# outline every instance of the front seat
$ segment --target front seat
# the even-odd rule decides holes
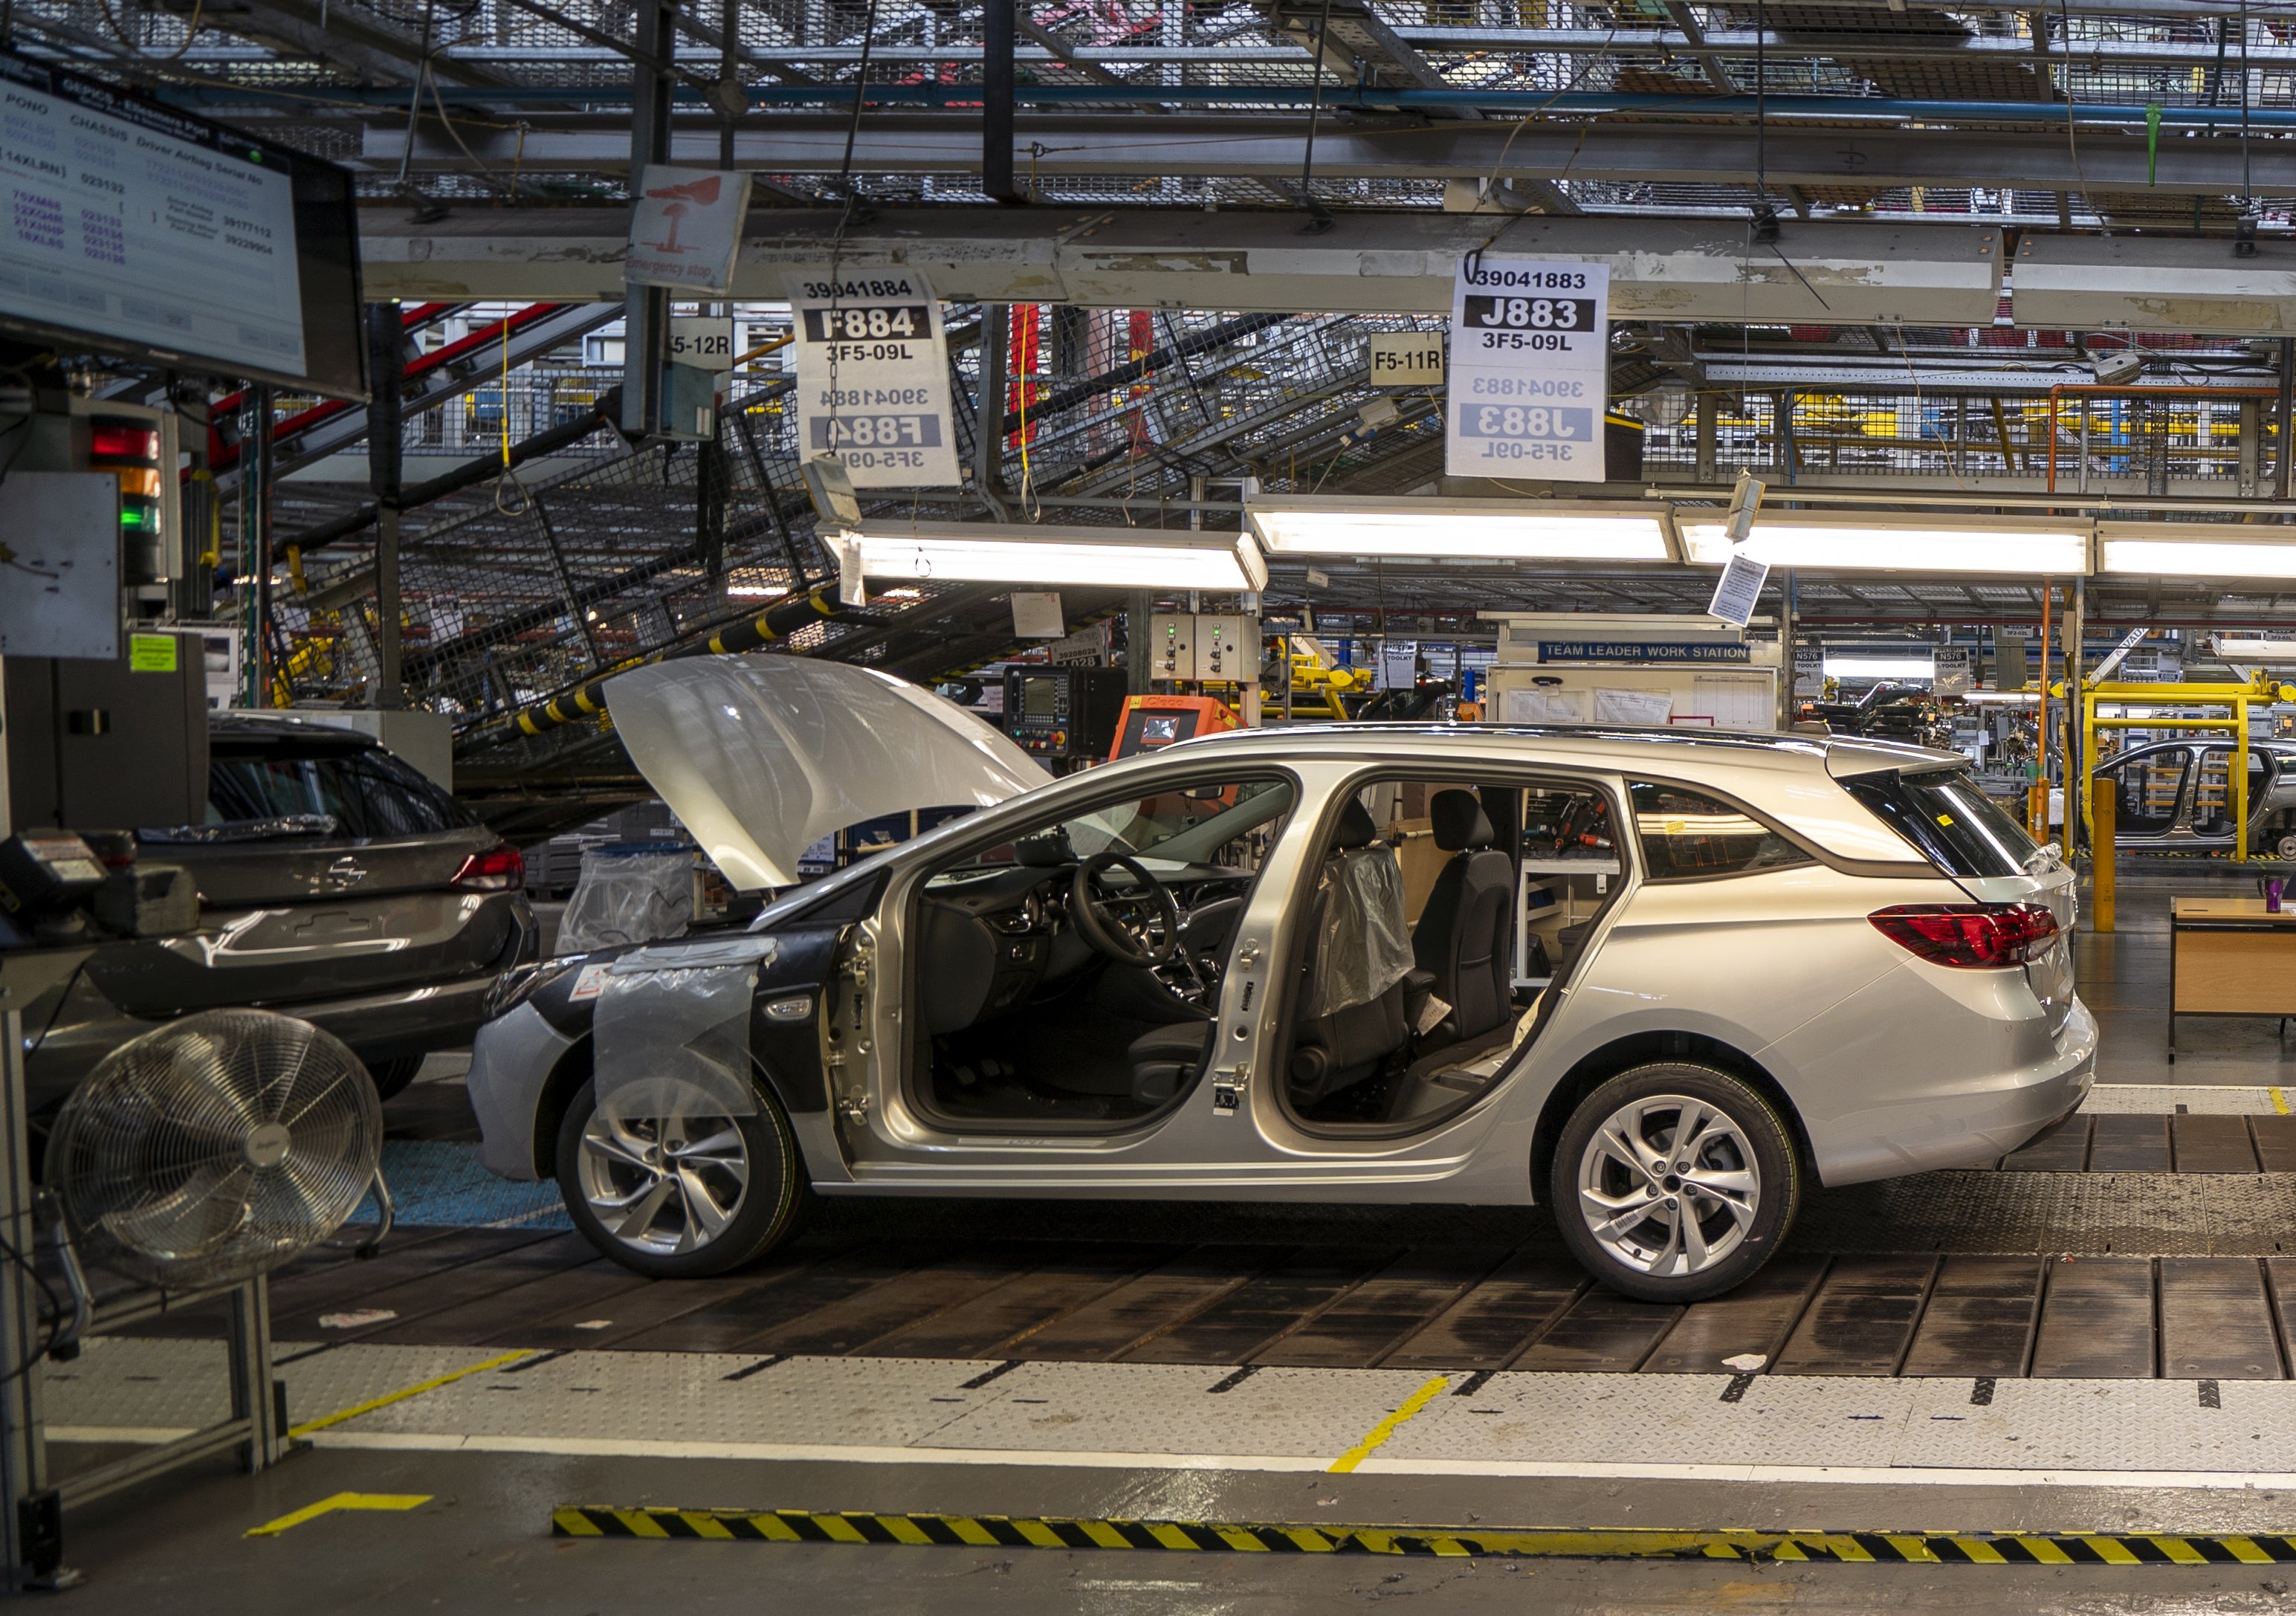
[[[1291,1097],[1296,1105],[1307,1106],[1375,1075],[1390,1055],[1407,1047],[1415,1017],[1432,985],[1410,955],[1400,870],[1392,849],[1375,843],[1377,827],[1358,800],[1351,800],[1344,811],[1321,877],[1315,912],[1289,1070]]]
[[[1457,788],[1435,793],[1429,805],[1436,846],[1455,855],[1440,871],[1426,901],[1413,940],[1416,965],[1432,976],[1432,994],[1452,1008],[1423,1042],[1429,1047],[1472,1044],[1509,1024],[1511,1005],[1510,906],[1514,869],[1507,856],[1495,849],[1496,833],[1476,795]]]

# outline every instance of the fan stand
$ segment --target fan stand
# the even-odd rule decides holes
[[[250,1473],[276,1464],[288,1452],[284,1383],[273,1378],[268,1285],[265,1277],[197,1292],[139,1291],[94,1303],[56,1219],[60,1252],[72,1292],[73,1312],[63,1355],[71,1357],[86,1333],[108,1333],[209,1300],[226,1297],[231,1417],[187,1436],[53,1483],[49,1481],[38,1358],[45,1347],[31,1260],[37,1240],[36,1191],[31,1170],[20,1006],[69,979],[91,949],[0,952],[0,1557],[11,1587],[52,1589],[76,1586],[86,1574],[63,1563],[62,1511],[178,1467],[235,1449]],[[390,1226],[388,1209],[376,1241]]]

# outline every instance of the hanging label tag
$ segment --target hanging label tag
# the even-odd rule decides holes
[[[962,480],[955,455],[952,389],[941,307],[922,275],[911,269],[874,267],[830,280],[826,270],[792,272],[789,283],[796,340],[800,459],[828,452],[842,462],[855,488],[956,486]]]
[[[1607,478],[1603,435],[1607,382],[1607,265],[1594,262],[1498,259],[1477,255],[1463,259],[1456,274],[1447,388],[1446,470],[1451,475],[1598,482]]]
[[[1734,554],[1721,573],[1708,611],[1710,615],[1744,628],[1752,617],[1770,567],[1742,554]]]

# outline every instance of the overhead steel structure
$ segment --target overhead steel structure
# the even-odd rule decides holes
[[[1272,493],[1477,493],[1445,483],[1437,398],[1371,385],[1362,357],[1374,332],[1435,326],[1462,251],[1602,256],[1613,270],[1613,395],[1644,415],[1642,466],[1602,496],[1722,488],[1740,465],[1759,468],[1784,498],[1882,489],[1901,504],[2044,496],[2144,517],[2234,504],[2279,521],[2289,489],[2278,439],[2296,311],[2296,44],[2288,7],[2250,0],[2053,0],[2048,5],[1870,0],[1513,4],[1496,0],[1128,0],[979,4],[649,0],[19,0],[4,12],[12,43],[324,154],[359,174],[368,294],[456,310],[486,351],[411,369],[401,439],[408,464],[400,554],[404,695],[456,715],[471,766],[510,798],[565,796],[612,743],[573,695],[620,660],[704,645],[810,598],[832,570],[813,537],[775,370],[745,367],[717,445],[630,447],[611,430],[611,370],[560,347],[618,312],[634,111],[668,77],[667,149],[676,160],[750,168],[758,181],[736,299],[778,299],[788,270],[823,262],[923,266],[947,302],[967,485],[885,502],[924,519],[1232,526],[1244,479]],[[381,642],[367,490],[317,473],[360,450],[361,417],[336,412],[301,432],[309,472],[271,489],[282,582],[275,663],[291,694],[375,700]],[[1702,570],[1337,559],[1275,564],[1270,610],[1311,603],[1328,622],[1459,625],[1478,607],[1697,609],[1710,584]],[[772,638],[930,677],[1008,649],[1011,621],[995,594],[919,581]],[[2018,622],[2038,618],[2040,581],[1801,576],[1802,620]],[[2278,586],[2091,579],[2089,620],[2275,621]],[[2126,394],[2065,394],[2128,349],[2143,365]],[[521,726],[555,701],[578,721]],[[1751,228],[1762,209],[1784,217],[1775,242]],[[513,317],[508,383],[496,320]]]

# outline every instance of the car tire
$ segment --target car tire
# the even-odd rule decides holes
[[[387,1101],[406,1091],[419,1073],[427,1057],[419,1054],[364,1062],[380,1100]]]
[[[754,1260],[787,1239],[800,1219],[806,1188],[800,1153],[785,1113],[771,1095],[759,1091],[756,1113],[745,1116],[681,1119],[679,1124],[708,1126],[707,1151],[669,1141],[692,1166],[665,1175],[630,1153],[661,1149],[661,1119],[631,1119],[618,1125],[598,1115],[593,1084],[583,1084],[559,1125],[555,1154],[561,1194],[574,1225],[602,1254],[636,1272],[655,1278],[695,1277],[724,1273]],[[631,1221],[644,1209],[646,1222],[633,1230]],[[614,1222],[612,1213],[624,1207],[629,1215]],[[727,1169],[737,1159],[746,1177]]]
[[[2296,861],[2296,833],[2281,834],[2271,847],[2268,856],[2275,857],[2283,861]]]
[[[1550,1174],[1550,1202],[1564,1240],[1575,1257],[1604,1285],[1636,1300],[1679,1304],[1702,1300],[1731,1290],[1756,1273],[1781,1246],[1798,1210],[1801,1167],[1788,1128],[1773,1102],[1742,1079],[1708,1066],[1669,1062],[1643,1065],[1608,1079],[1578,1103],[1561,1129]],[[1687,1111],[1695,1144],[1694,1166],[1673,1155]]]

